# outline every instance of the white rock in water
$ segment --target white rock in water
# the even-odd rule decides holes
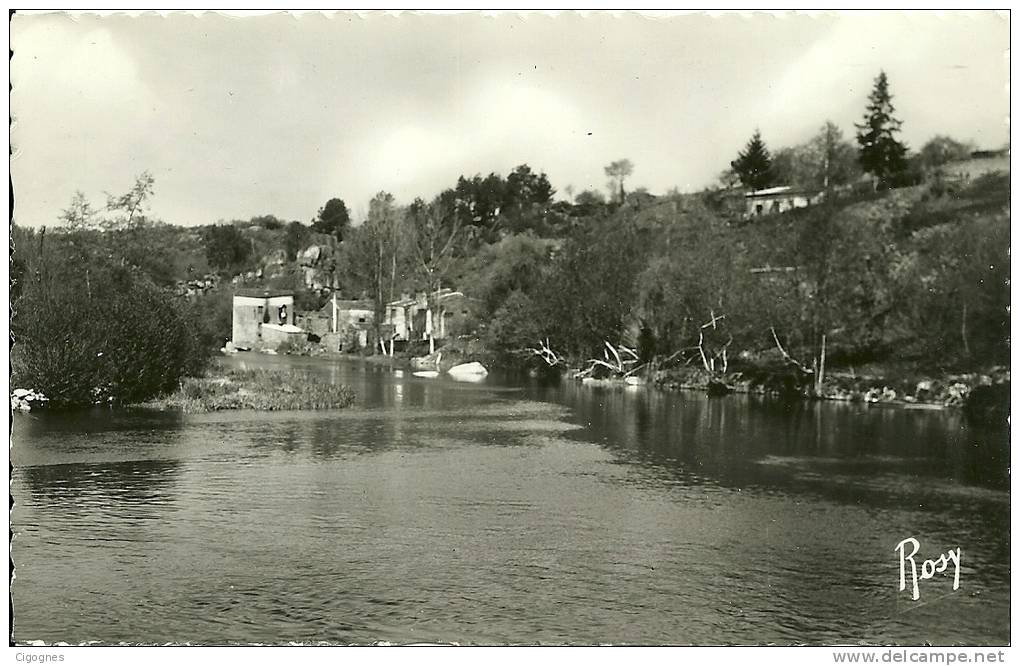
[[[21,388],[13,390],[12,394],[17,397],[23,397],[28,395],[32,392],[30,390]]]
[[[439,376],[439,371],[418,371],[412,373],[414,377],[434,378]]]
[[[448,374],[456,376],[475,375],[487,375],[488,371],[483,365],[478,362],[471,362],[469,363],[461,364],[453,367],[448,370]]]
[[[629,376],[625,378],[626,384],[634,386],[643,385],[645,382],[643,378],[633,376]]]

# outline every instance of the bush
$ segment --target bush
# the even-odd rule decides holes
[[[137,271],[92,261],[87,268],[76,267],[55,257],[37,264],[36,277],[24,284],[21,297],[14,305],[12,332],[15,342],[11,355],[12,380],[16,386],[30,387],[48,396],[52,407],[135,402],[175,389],[184,375],[201,371],[210,356],[198,346],[186,302],[161,290]]]

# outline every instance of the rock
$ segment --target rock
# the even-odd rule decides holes
[[[303,267],[308,267],[327,268],[335,262],[334,249],[329,245],[312,245],[301,251],[297,256],[297,263]]]
[[[970,388],[965,384],[961,382],[957,382],[948,387],[946,397],[946,403],[952,405],[962,405],[966,400],[970,392]]]
[[[488,373],[487,369],[480,363],[475,361],[472,362],[460,364],[450,368],[447,372],[451,375],[457,376],[480,375],[487,375]]]
[[[287,261],[286,251],[282,249],[278,249],[272,251],[264,257],[264,264],[268,266],[273,265],[284,265]]]

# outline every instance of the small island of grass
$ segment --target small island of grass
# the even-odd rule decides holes
[[[346,386],[332,383],[311,373],[260,369],[213,372],[203,377],[188,377],[183,380],[178,390],[166,396],[142,403],[142,407],[167,410],[176,409],[191,413],[227,410],[256,410],[265,411],[288,410],[338,409],[350,406],[356,398],[353,390]]]

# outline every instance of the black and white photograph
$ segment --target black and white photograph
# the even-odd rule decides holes
[[[677,665],[688,649],[745,645],[795,655],[772,663],[1006,663],[1011,642],[1010,254],[1010,10],[790,11],[427,10],[293,11],[10,11],[9,438],[10,663],[145,663],[145,651],[209,664],[200,646],[263,646],[336,661],[349,655],[307,646],[482,646],[669,646]],[[87,661],[113,646],[116,661]]]

